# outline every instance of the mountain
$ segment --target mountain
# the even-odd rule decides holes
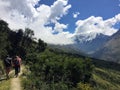
[[[77,34],[72,37],[71,37],[74,41],[74,43],[73,44],[63,45],[55,45],[49,44],[49,45],[52,49],[56,49],[58,51],[59,50],[60,51],[61,50],[68,53],[72,53],[82,55],[88,56],[92,54],[100,48],[102,47],[100,46],[102,46],[109,40],[109,36],[105,35],[101,33],[88,33],[90,34],[87,33],[85,34]]]
[[[111,36],[104,46],[100,49],[97,51],[96,52],[94,55],[95,57],[101,59],[109,61],[113,61],[119,63],[120,63],[120,30],[117,31],[119,32],[117,32]]]
[[[75,47],[79,49],[77,50],[81,50],[87,54],[92,54],[93,53],[100,48],[101,48],[101,45],[102,47],[109,38],[109,36],[101,34],[102,33],[91,33],[89,34],[81,34],[74,36],[74,40],[75,42],[73,46],[77,46]]]
[[[69,53],[73,54],[77,54],[86,56],[86,55],[83,51],[78,49],[77,47],[76,49],[76,46],[72,44],[66,45],[58,45],[48,44],[49,47],[53,49],[52,50],[59,52]]]

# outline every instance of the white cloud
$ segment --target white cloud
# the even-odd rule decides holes
[[[59,33],[63,32],[64,29],[67,29],[67,26],[69,25],[61,24],[58,22],[55,23],[54,32],[61,32]]]
[[[106,35],[110,35],[114,33],[116,30],[116,29],[112,27],[118,22],[120,21],[120,14],[119,14],[112,18],[107,20],[103,20],[102,17],[96,17],[92,16],[84,20],[78,20],[76,23],[77,26],[74,34],[69,33],[71,32],[65,31],[64,30],[64,29],[68,29],[68,25],[70,24],[64,24],[59,22],[59,21],[64,15],[68,14],[68,10],[72,7],[70,6],[72,5],[68,4],[68,0],[56,0],[51,6],[45,5],[43,4],[39,7],[35,9],[34,7],[38,2],[40,0],[0,0],[0,18],[8,22],[10,28],[15,30],[16,29],[22,28],[23,29],[27,27],[33,29],[37,38],[40,38],[46,42],[56,44],[68,44],[73,43],[73,41],[71,37],[73,37],[73,35],[80,33],[91,33],[89,32],[103,33]],[[51,23],[55,25],[52,29],[52,26],[45,26]],[[56,32],[59,34],[54,34],[52,33]],[[74,17],[78,18],[77,17],[78,15]],[[80,13],[76,13],[78,14]]]
[[[76,29],[75,34],[84,34],[97,33],[95,34],[100,33],[101,33],[105,35],[111,35],[117,31],[118,30],[113,27],[116,23],[120,22],[120,14],[116,15],[115,17],[105,20],[104,21],[102,17],[96,17],[92,16],[84,20],[78,20],[76,23],[76,27],[77,25]]]
[[[35,8],[29,6],[33,4],[32,1],[30,4],[30,0],[29,1],[28,3],[28,0],[0,0],[0,3],[2,3],[2,5],[0,5],[0,12],[1,10],[0,14],[0,18],[3,19],[9,23],[10,28],[15,29],[21,28],[25,28],[32,20],[35,14]],[[32,0],[35,1],[37,0]],[[34,9],[34,13],[33,11]]]
[[[68,13],[68,9],[71,8],[71,5],[68,5],[68,0],[58,0],[53,3],[54,4],[50,6],[42,4],[40,7],[36,8],[33,7],[38,3],[39,0],[0,0],[0,18],[8,22],[10,28],[15,30],[16,29],[22,28],[23,29],[27,27],[33,29],[35,33],[35,36],[38,38],[40,38],[46,42],[56,44],[67,44],[72,43],[72,40],[68,38],[69,34],[70,33],[62,32],[64,31],[62,30],[67,28],[67,25],[58,22],[58,20],[62,17]],[[51,20],[55,21],[51,23],[56,24],[55,25],[54,30],[53,28],[49,26],[44,26],[52,22],[49,21],[53,21]],[[54,31],[60,32],[58,34],[54,35],[53,32]]]
[[[48,38],[45,33],[44,39],[46,42],[54,44],[69,44],[74,42],[70,39],[69,34],[70,33],[64,32],[56,34],[55,35],[51,34],[49,34]]]
[[[117,5],[120,7],[120,4]]]
[[[19,13],[24,15],[30,18],[33,17],[33,14],[32,9],[34,8],[30,8],[31,6],[30,5],[34,3],[29,1],[28,3],[28,0],[6,0],[9,1],[11,5],[8,7],[10,10],[17,10]]]
[[[79,12],[75,12],[74,14],[73,12],[73,18],[77,18],[78,17],[80,13]]]
[[[10,3],[6,1],[2,1],[4,0],[0,1],[0,18],[1,18],[5,19],[7,16],[7,12],[9,11],[7,7],[10,6]]]
[[[51,13],[49,18],[52,22],[56,22],[54,21],[61,19],[59,18],[63,17],[63,15],[67,14],[69,8],[71,8],[71,5],[68,5],[68,1],[66,0],[57,0],[56,3],[55,1],[53,5],[51,5]]]

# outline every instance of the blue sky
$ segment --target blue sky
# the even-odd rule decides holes
[[[97,16],[95,17],[99,16],[103,17],[104,20],[111,18],[120,13],[120,5],[119,7],[120,1],[118,0],[69,0],[69,2],[68,3],[72,5],[72,6],[69,11],[68,14],[61,19],[60,22],[63,23],[67,24],[69,21],[69,31],[73,33],[74,31],[75,26],[75,22],[80,19],[81,20],[83,20],[91,16]],[[50,6],[51,5],[56,1],[54,0],[42,0],[38,3],[40,4],[37,4],[38,6],[42,4],[45,4]],[[73,18],[73,13],[76,13],[74,12],[78,12],[80,13],[78,17],[77,18]],[[114,27],[118,29],[120,28],[120,22],[118,25],[117,23]]]
[[[120,7],[118,5],[120,2],[116,0],[70,0],[70,3],[74,4],[73,5],[73,9],[70,11],[75,11],[73,12],[78,11],[80,12],[80,17],[79,15],[78,19],[85,19],[91,16],[100,16],[104,18],[102,19],[107,19],[113,17],[117,14],[120,13]]]
[[[74,43],[74,39],[73,39],[76,35],[80,35],[82,34],[86,36],[92,36],[91,40],[92,39],[94,39],[96,35],[100,33],[105,35],[109,35],[109,36],[115,33],[120,27],[120,0],[0,0],[0,18],[8,22],[9,26],[12,30],[16,30],[20,28],[25,29],[26,27],[32,29],[34,32],[37,39],[41,38],[43,40],[48,43],[59,44],[67,44]]]

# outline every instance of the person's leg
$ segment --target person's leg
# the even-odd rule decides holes
[[[9,79],[9,77],[10,67],[6,67],[6,78]]]
[[[19,65],[18,67],[18,73],[20,73],[20,69],[21,69]]]
[[[15,75],[17,78],[18,74],[18,67],[15,67]]]
[[[8,79],[9,78],[8,73],[8,68],[6,66],[6,79]]]

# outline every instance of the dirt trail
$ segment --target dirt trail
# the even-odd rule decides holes
[[[21,72],[20,72],[18,77],[16,79],[15,77],[11,79],[11,85],[10,90],[22,90],[21,85],[21,81],[19,77],[21,74],[22,76],[23,65],[21,68]]]
[[[21,90],[20,78],[13,78],[11,81],[11,86],[10,90]]]

